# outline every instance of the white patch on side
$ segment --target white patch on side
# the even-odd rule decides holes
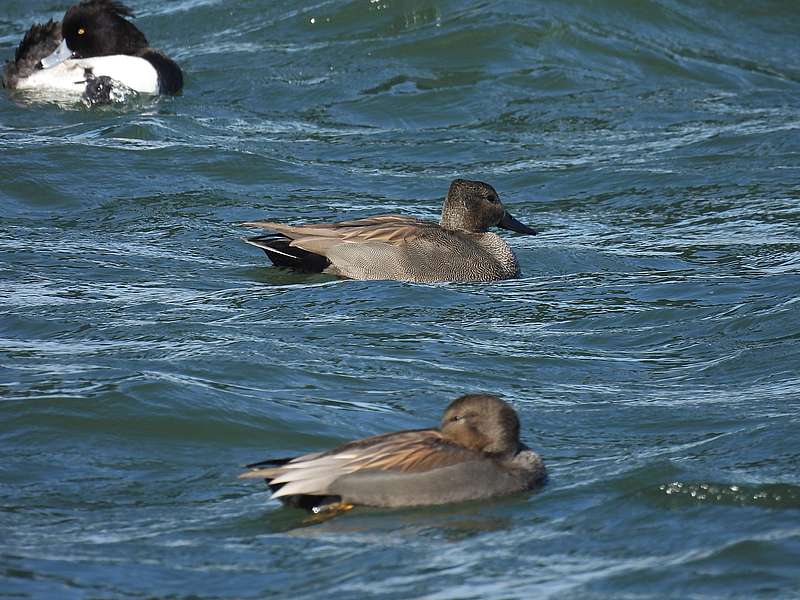
[[[84,59],[67,60],[51,68],[39,70],[19,81],[17,89],[49,89],[82,94],[86,87],[85,69],[91,69],[94,77],[107,76],[140,93],[159,94],[158,75],[152,64],[142,58],[125,55],[114,55]]]

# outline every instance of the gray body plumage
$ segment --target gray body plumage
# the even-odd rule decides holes
[[[479,500],[516,493],[533,488],[544,479],[545,473],[544,465],[538,455],[527,449],[511,459],[495,461],[483,459],[443,467],[422,473],[407,474],[388,471],[358,472],[338,478],[328,487],[328,494],[339,495],[344,503],[384,507],[421,506]]]
[[[365,280],[398,280],[422,283],[431,283],[444,281],[459,282],[484,282],[516,277],[519,271],[516,257],[511,249],[500,236],[493,233],[472,233],[446,230],[435,224],[421,221],[419,225],[422,230],[419,236],[404,243],[396,244],[377,242],[361,244],[338,244],[325,255],[332,263],[324,272],[347,278]]]
[[[519,266],[513,251],[500,236],[487,231],[488,227],[497,226],[528,234],[536,232],[509,216],[492,187],[482,182],[454,180],[446,197],[440,224],[401,215],[382,215],[344,222],[297,225],[288,225],[265,221],[244,224],[276,232],[244,240],[264,250],[274,264],[309,271],[320,271],[347,278],[365,280],[398,280],[423,283],[446,282],[485,282],[511,278],[519,276]]]
[[[335,503],[389,507],[432,505],[490,498],[531,489],[543,483],[546,477],[546,469],[540,457],[519,441],[519,420],[511,407],[495,396],[484,394],[470,394],[454,400],[443,415],[440,428],[399,431],[350,442],[328,451],[311,453],[288,459],[269,460],[252,464],[241,477],[265,479],[275,499],[290,505],[308,509]]]

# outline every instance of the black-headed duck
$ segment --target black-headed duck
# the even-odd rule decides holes
[[[183,73],[177,64],[161,52],[150,47],[144,34],[127,17],[134,16],[128,7],[114,0],[87,0],[68,9],[61,23],[51,22],[32,26],[18,47],[13,61],[8,61],[3,74],[3,85],[8,88],[34,90],[60,98],[66,95],[79,95],[93,103],[121,100],[128,91],[152,94],[177,94],[183,86]]]

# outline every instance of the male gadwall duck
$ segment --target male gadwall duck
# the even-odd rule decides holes
[[[519,441],[519,420],[513,408],[496,396],[485,394],[469,394],[454,400],[445,411],[438,429],[409,430],[375,436],[347,443],[326,452],[316,452],[289,459],[268,460],[246,466],[250,469],[239,477],[265,479],[274,497],[287,505],[317,512],[322,508],[349,508],[355,505],[390,507],[432,505],[483,499],[532,489],[544,481],[547,473],[540,457]]]
[[[262,249],[276,266],[290,267],[307,272],[323,272],[346,278],[396,280],[425,283],[493,281],[515,277],[520,273],[515,254],[501,237],[487,230],[494,226],[529,235],[537,233],[512,217],[502,204],[495,189],[487,183],[456,179],[451,184],[444,202],[440,224],[407,216],[390,214],[334,223],[287,225],[267,221],[249,222],[244,225],[267,229],[275,233],[246,238],[246,242]]]

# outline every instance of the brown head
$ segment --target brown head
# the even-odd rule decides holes
[[[485,182],[456,179],[451,184],[445,199],[440,224],[446,229],[473,232],[485,232],[491,227],[496,226],[532,236],[536,231],[519,222],[510,215],[500,200],[496,190],[490,185]]]
[[[442,418],[440,430],[447,440],[470,449],[491,454],[516,453],[519,448],[519,420],[513,408],[496,396],[487,394],[468,394],[458,398],[449,405]]]

